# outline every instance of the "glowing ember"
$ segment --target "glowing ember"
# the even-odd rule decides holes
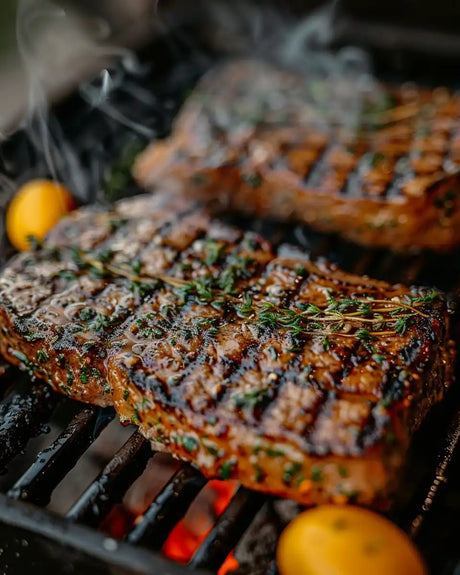
[[[218,571],[217,575],[226,575],[237,569],[239,566],[239,564],[232,551],[227,557],[223,564]]]
[[[132,528],[136,521],[137,515],[121,505],[116,505],[103,521],[100,528],[104,532],[116,539],[122,539]]]
[[[206,486],[203,491],[210,491],[212,495],[211,502],[211,513],[204,514],[202,508],[197,512],[191,507],[184,519],[177,524],[170,534],[163,547],[163,551],[165,555],[174,560],[181,563],[188,563],[194,554],[211,530],[217,517],[223,512],[228,505],[235,491],[237,486],[236,482],[230,481],[211,480]],[[238,562],[232,552],[226,559],[224,563],[219,570],[218,575],[225,575],[238,567]]]
[[[196,550],[204,540],[210,529],[207,529],[199,534],[195,533],[188,528],[184,521],[180,521],[175,527],[164,544],[163,551],[168,557],[180,563],[187,563],[192,557]]]

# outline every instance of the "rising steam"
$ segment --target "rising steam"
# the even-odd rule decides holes
[[[48,0],[20,0],[17,13],[17,42],[28,85],[27,109],[22,124],[37,155],[37,175],[46,176],[65,183],[79,200],[85,202],[94,196],[94,190],[88,190],[96,184],[88,179],[88,166],[83,165],[74,144],[66,138],[60,125],[50,107],[50,101],[75,88],[80,84],[80,93],[89,105],[102,111],[114,120],[147,138],[155,136],[150,128],[129,118],[114,106],[110,100],[112,92],[123,88],[126,74],[143,74],[146,70],[140,66],[134,53],[126,48],[109,45],[107,41],[111,32],[108,23],[103,19],[85,18],[64,10]],[[135,105],[136,99],[149,99],[150,104],[154,104],[154,95],[138,90],[131,89],[130,97]],[[93,82],[81,84],[88,76],[99,75]]]
[[[20,0],[17,17],[17,41],[28,84],[28,107],[22,123],[34,148],[37,158],[37,175],[51,177],[66,184],[81,202],[93,199],[102,168],[94,163],[89,166],[83,162],[74,142],[69,140],[50,107],[50,94],[56,98],[79,86],[79,92],[90,108],[95,108],[130,132],[139,135],[144,141],[155,138],[157,131],[136,113],[137,107],[163,114],[163,109],[156,96],[143,82],[129,82],[126,78],[147,76],[148,71],[130,50],[108,44],[111,32],[107,21],[83,18],[58,7],[49,0]],[[241,55],[260,56],[297,71],[312,88],[308,94],[324,110],[324,101],[339,121],[354,125],[361,111],[365,97],[371,93],[378,94],[378,86],[372,76],[368,57],[364,51],[353,47],[331,52],[340,3],[336,1],[298,22],[268,6],[263,9],[252,3],[206,2],[197,18],[214,24],[203,27],[202,32],[213,35],[212,42]],[[122,91],[131,105],[122,109],[115,104],[112,94]],[[97,73],[95,81],[80,83],[86,78]],[[345,79],[340,94],[337,94],[337,84]],[[314,89],[317,78],[321,80],[320,89]],[[156,9],[156,1],[151,6]]]

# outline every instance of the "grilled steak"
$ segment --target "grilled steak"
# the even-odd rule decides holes
[[[121,420],[134,423],[158,447],[195,464],[206,476],[233,477],[252,488],[294,498],[304,504],[350,498],[366,505],[386,506],[397,484],[410,438],[432,405],[442,398],[451,378],[452,352],[448,339],[448,319],[444,297],[428,290],[396,286],[351,275],[324,263],[314,263],[302,254],[276,252],[262,237],[221,223],[191,203],[149,194],[121,202],[110,212],[84,208],[62,221],[39,250],[17,256],[0,276],[0,352],[10,361],[48,381],[55,389],[75,399],[99,405],[114,405]]]
[[[392,89],[382,86],[361,95],[360,101],[356,102],[358,90],[341,80],[331,87],[320,81],[312,81],[256,62],[240,62],[231,64],[207,76],[182,108],[171,138],[151,145],[139,158],[134,172],[141,184],[150,188],[158,184],[163,188],[167,177],[183,194],[214,201],[214,207],[229,208],[246,213],[301,221],[325,232],[338,232],[354,242],[402,250],[421,247],[448,248],[460,241],[460,186],[458,175],[460,164],[460,99],[445,89],[422,90],[409,86]]]

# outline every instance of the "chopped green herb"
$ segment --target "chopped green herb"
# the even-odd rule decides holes
[[[303,466],[301,463],[297,462],[293,462],[286,465],[285,468],[283,476],[283,482],[287,485],[289,485],[295,476],[302,470]]]
[[[226,246],[225,244],[219,245],[215,240],[211,239],[207,239],[205,244],[206,246],[206,255],[204,261],[207,266],[212,266],[216,264],[221,258],[225,250]]]
[[[96,342],[92,341],[88,341],[83,344],[82,350],[82,354],[83,356],[87,354],[96,344]]]
[[[62,391],[67,395],[70,396],[71,392],[70,388],[67,385],[61,384],[59,386]]]
[[[94,310],[90,308],[84,308],[79,311],[78,315],[79,319],[83,321],[87,321],[92,319],[94,318],[96,314]]]
[[[243,303],[236,306],[235,306],[238,316],[246,318],[250,314],[253,312],[253,304],[252,295],[248,292],[247,291],[244,295]]]
[[[360,329],[356,332],[355,336],[356,334],[357,339],[364,341],[370,341],[371,337],[371,332],[367,329]]]
[[[236,465],[236,461],[230,460],[221,465],[218,472],[220,479],[225,480],[229,480],[232,475],[234,469]]]
[[[166,319],[174,315],[174,314],[176,310],[176,306],[172,304],[162,304],[159,311],[161,316]]]
[[[134,273],[138,275],[141,273],[142,264],[140,260],[139,259],[135,259],[132,263],[131,266]]]
[[[25,335],[25,337],[26,341],[31,342],[35,342],[44,339],[45,337],[44,335],[37,332],[31,332]]]
[[[372,167],[376,167],[380,164],[386,159],[386,155],[382,153],[375,153],[372,158],[371,163]]]
[[[324,350],[329,351],[330,349],[330,343],[328,338],[326,337],[324,337],[321,342],[323,346]]]
[[[207,451],[212,455],[216,457],[219,455],[219,451],[218,446],[206,440],[204,440],[203,443],[204,446]]]
[[[358,307],[358,313],[359,311],[361,315],[365,317],[369,316],[371,312],[371,305],[368,303],[361,303]]]
[[[414,322],[413,316],[416,314],[407,313],[409,314],[405,314],[397,319],[394,330],[395,330],[395,333],[402,335],[407,331],[408,327],[412,326]]]
[[[258,483],[264,482],[263,481],[265,477],[265,474],[263,470],[258,464],[254,464],[253,467],[255,471],[255,481]]]
[[[266,392],[266,388],[257,389],[241,394],[236,394],[232,396],[233,404],[238,408],[253,408],[259,401],[261,397]]]
[[[185,450],[190,453],[191,452],[195,451],[198,447],[198,441],[192,436],[187,435],[189,436],[185,436],[182,442],[182,444]]]
[[[266,446],[264,450],[269,457],[280,457],[284,455],[285,453],[284,451],[273,447],[274,446]]]
[[[341,478],[347,478],[349,475],[348,470],[345,466],[341,465],[338,468],[338,472]]]
[[[75,376],[74,372],[70,367],[67,372],[67,384],[70,388],[75,380]]]
[[[260,175],[256,173],[247,173],[242,175],[242,180],[251,186],[255,188],[260,186],[262,182],[262,179]]]
[[[318,465],[316,465],[312,467],[311,472],[311,477],[312,481],[317,482],[323,482],[324,480],[324,476],[321,467]]]
[[[306,276],[307,271],[305,267],[301,266],[301,267],[296,268],[295,272],[297,276],[304,277]]]

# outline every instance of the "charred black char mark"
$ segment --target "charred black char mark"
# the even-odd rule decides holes
[[[381,409],[381,405],[378,403],[373,405],[367,422],[357,435],[356,440],[356,445],[359,449],[358,454],[362,454],[368,449],[379,444],[384,440],[384,444],[390,448],[394,446],[397,440],[392,425],[392,420],[387,411]]]
[[[331,171],[331,169],[327,162],[328,155],[335,146],[335,142],[329,140],[328,144],[323,147],[318,156],[311,166],[307,175],[303,179],[303,187],[310,189],[319,189],[324,176]]]
[[[206,348],[215,336],[215,331],[225,324],[235,316],[234,306],[226,305],[218,312],[220,315],[210,329],[189,330],[186,326],[188,317],[192,311],[200,311],[202,304],[195,295],[186,295],[184,301],[175,306],[171,313],[171,317],[165,318],[162,324],[164,331],[163,337],[173,341],[180,335],[186,335],[190,330],[190,351],[185,355],[182,371],[175,376],[164,381],[156,376],[150,382],[153,392],[161,387],[162,392],[157,400],[161,403],[166,402],[165,405],[185,405],[191,402],[184,402],[182,382],[209,359],[206,354]],[[191,252],[187,248],[181,251],[180,256],[170,270],[171,275],[177,275],[186,280],[191,280],[196,276],[210,271],[217,261],[209,261],[207,253],[204,257]],[[247,247],[247,238],[241,235],[235,245],[224,240],[220,242],[224,247],[218,269],[220,274],[230,267],[235,265],[234,256]],[[248,280],[247,274],[243,274],[242,278],[236,277],[236,287],[241,280]],[[215,241],[206,235],[200,235],[199,239],[207,241]],[[152,299],[152,306],[156,308],[159,304]],[[214,402],[216,398],[209,397],[207,402]],[[134,323],[139,322],[137,313],[134,318]],[[230,235],[235,235],[229,227]],[[201,319],[198,312],[196,319]],[[141,381],[140,375],[136,381]],[[199,238],[195,237],[192,242]],[[206,244],[209,250],[210,245]]]
[[[186,403],[180,395],[173,398],[166,383],[152,374],[138,368],[132,368],[128,370],[128,379],[138,390],[152,394],[155,402],[167,408],[186,408]]]
[[[174,316],[167,327],[168,331],[165,337],[174,338],[175,330],[179,329],[182,335],[190,333],[190,338],[195,340],[193,351],[186,354],[183,371],[174,378],[174,386],[169,386],[172,401],[180,402],[182,394],[182,382],[194,373],[194,371],[210,359],[206,353],[206,349],[211,343],[222,326],[232,322],[236,318],[235,307],[228,302],[221,307],[210,329],[201,328],[195,331],[187,327],[186,319],[192,308],[199,311],[201,304],[195,295],[189,295]],[[247,249],[248,237],[240,236],[239,240],[233,244],[224,240],[220,240],[224,249],[219,257],[221,261],[208,261],[209,254],[205,255],[204,259],[192,256],[195,265],[191,264],[191,269],[187,269],[181,274],[185,279],[190,278],[192,271],[194,275],[204,272],[208,272],[215,264],[219,263],[219,277],[225,277],[225,272],[235,267],[235,256]],[[240,283],[247,281],[254,275],[259,275],[264,266],[251,259],[251,274],[234,274],[232,283],[233,289],[238,289]],[[227,358],[221,358],[224,363],[224,377],[228,377],[236,370],[246,351],[244,346],[241,350],[241,358],[237,360],[231,360]],[[225,385],[222,385],[216,397],[209,397],[208,402],[218,402],[225,391]],[[184,250],[183,257],[176,263],[179,268],[185,261],[190,262],[190,255]],[[205,241],[215,241],[207,235]]]
[[[251,341],[244,350],[240,364],[232,374],[224,380],[219,398],[221,402],[232,401],[237,412],[245,420],[254,424],[263,420],[268,409],[275,402],[281,388],[278,373],[271,372],[278,377],[269,379],[270,374],[260,374],[269,380],[268,384],[258,390],[254,390],[255,395],[250,402],[239,402],[234,387],[241,375],[248,371],[260,369],[259,364],[262,346],[274,335],[275,329],[268,327],[260,327],[257,342]],[[301,288],[302,282],[292,281],[292,289],[285,289],[281,298],[282,305],[287,307]],[[292,274],[292,270],[270,262],[265,267],[261,277],[268,278],[276,270]]]
[[[424,343],[422,339],[413,337],[408,345],[403,348],[400,353],[401,358],[405,365],[409,367],[417,364],[421,360],[420,353]],[[427,358],[423,358],[421,367],[422,368],[426,365]]]

